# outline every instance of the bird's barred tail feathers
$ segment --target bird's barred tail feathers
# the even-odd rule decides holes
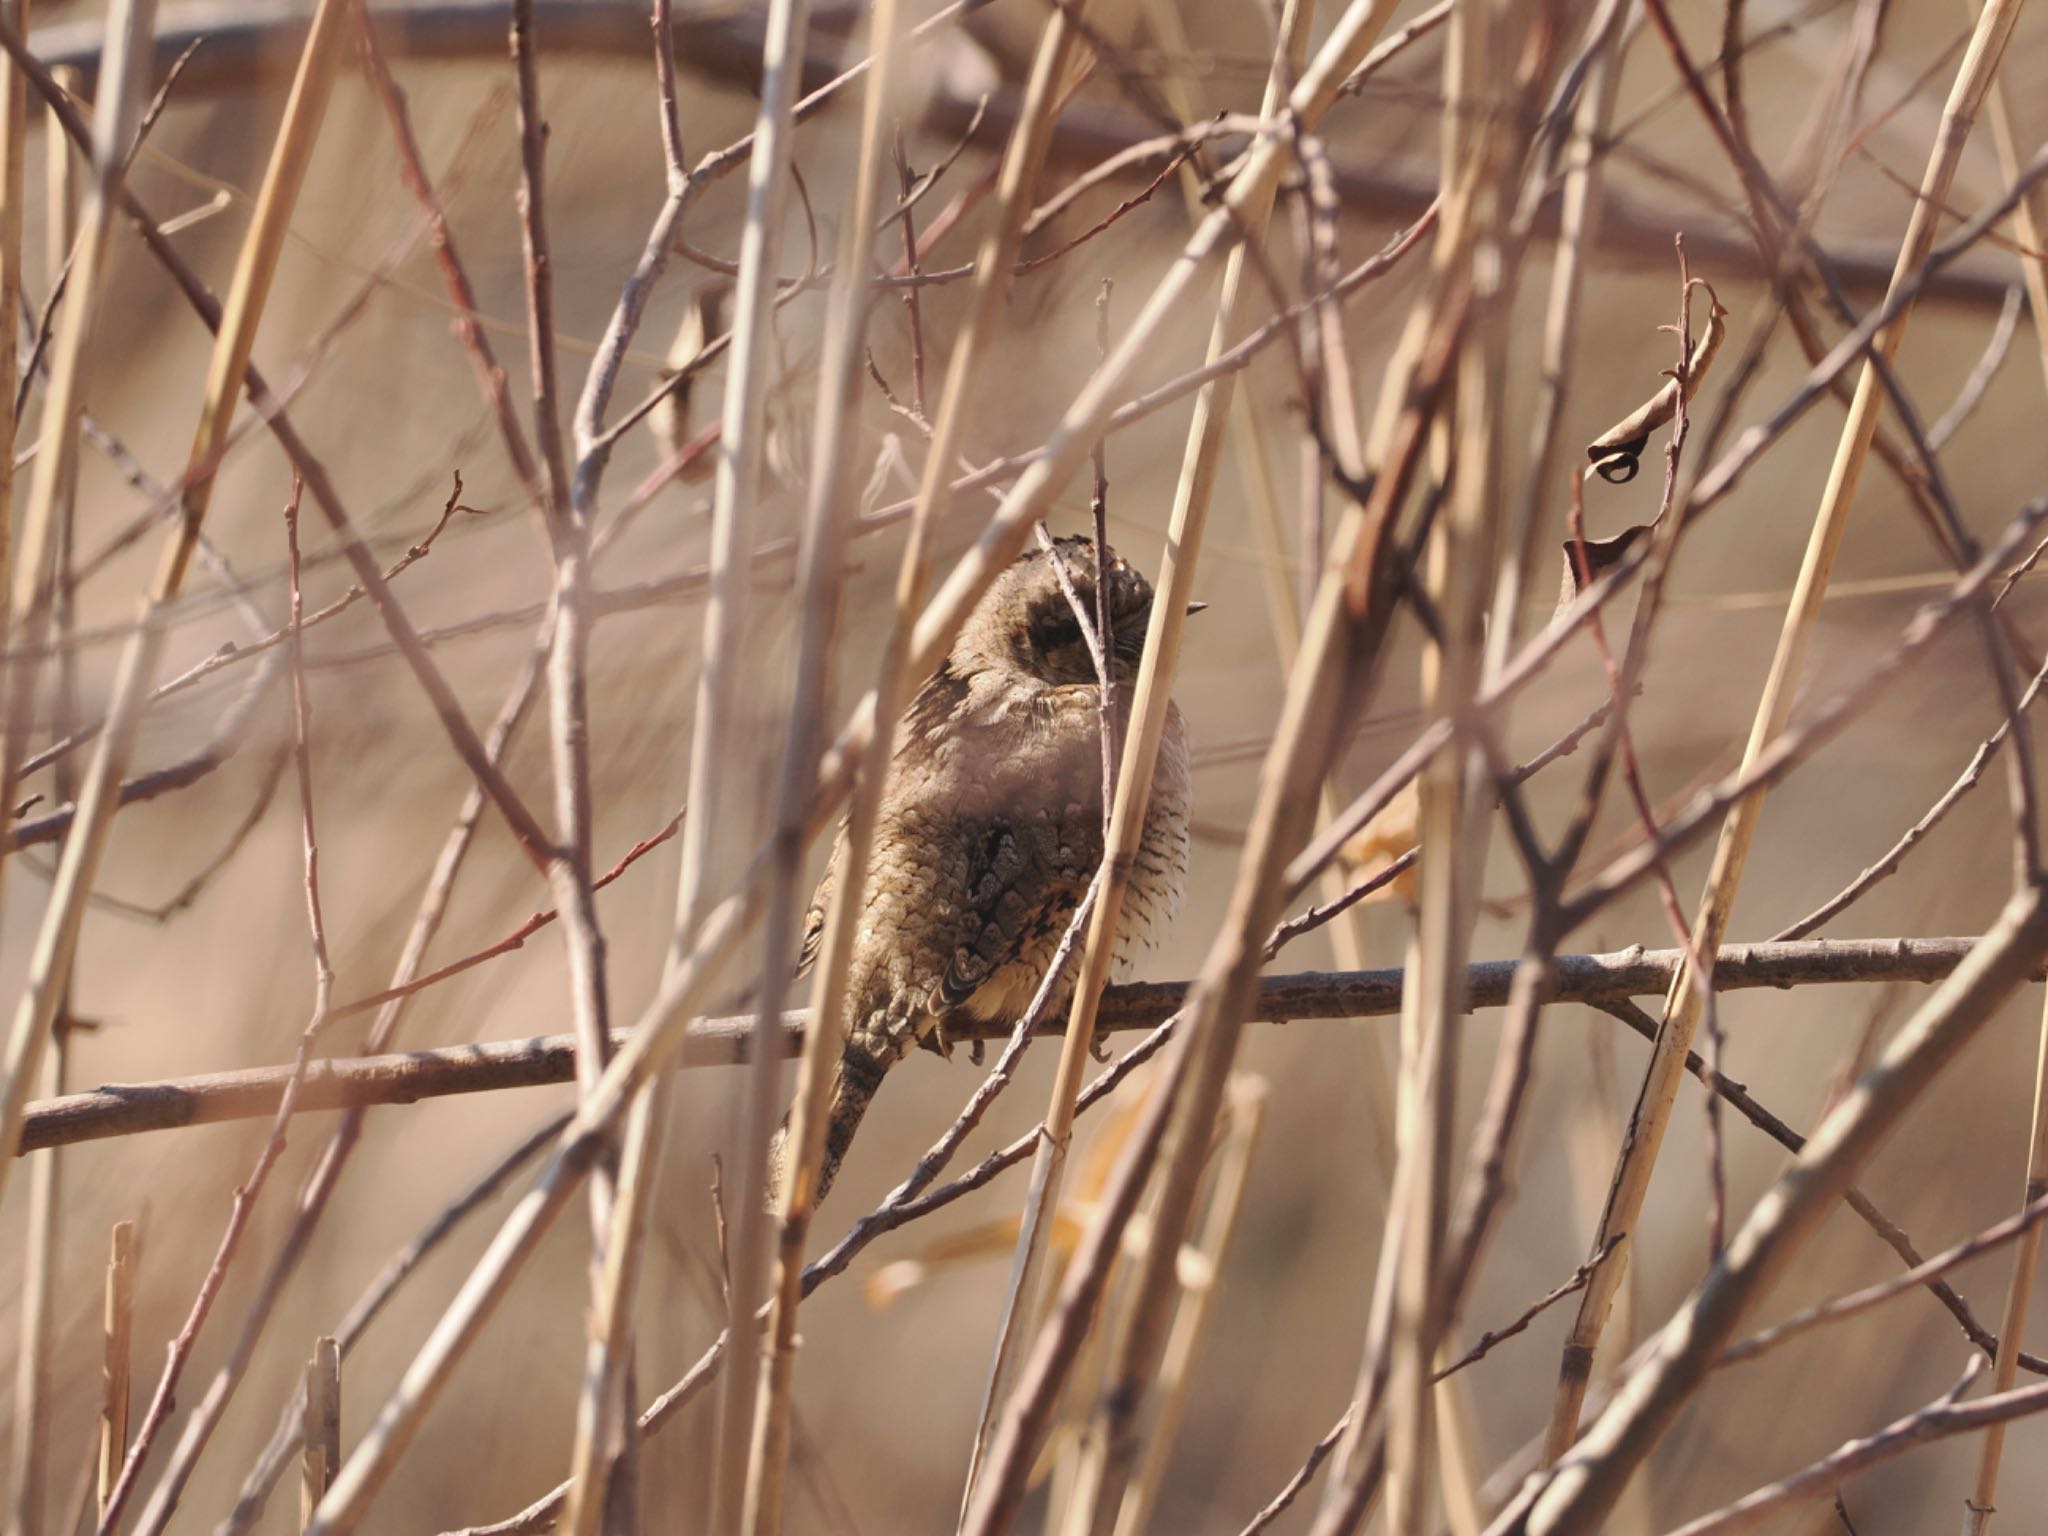
[[[824,1149],[812,1202],[821,1201],[829,1190],[887,1070],[887,1063],[857,1040],[849,1040],[835,1069],[828,1092]],[[779,1207],[783,1201],[792,1158],[792,1112],[786,1114],[771,1143],[769,1154],[769,1190],[772,1203]]]

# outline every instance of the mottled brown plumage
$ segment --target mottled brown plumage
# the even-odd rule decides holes
[[[829,1186],[885,1073],[920,1043],[940,1049],[965,1024],[1012,1023],[1027,1006],[1103,854],[1098,674],[1046,550],[1034,549],[998,578],[899,723],[851,958],[845,1048],[832,1085],[820,1194]],[[1183,719],[1170,704],[1143,836],[1120,921],[1114,972],[1122,975],[1178,908],[1187,869],[1188,762]],[[1153,593],[1145,577],[1113,553],[1108,564],[1116,674],[1126,719]],[[1056,548],[1091,619],[1095,612],[1095,561],[1092,541],[1066,537]],[[809,910],[803,964],[813,961],[843,853],[843,836]]]

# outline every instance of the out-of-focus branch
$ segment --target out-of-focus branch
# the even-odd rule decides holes
[[[567,1034],[311,1063],[297,1101],[301,1112],[567,1082],[573,1079],[574,1040]],[[139,1084],[115,1084],[29,1106],[20,1150],[263,1115],[272,1112],[291,1069],[266,1067]],[[1963,938],[1898,939],[1728,946],[1718,953],[1714,972],[1718,991],[1872,982],[1937,982],[1950,974],[1976,941]],[[1263,979],[1250,1017],[1265,1022],[1393,1016],[1399,1012],[1404,973],[1399,967],[1351,972],[1308,972]],[[1566,1003],[1663,994],[1682,959],[1682,951],[1633,949],[1557,957],[1553,1000]],[[1153,1028],[1180,1009],[1188,982],[1114,985],[1102,997],[1098,1028],[1109,1032]],[[742,1063],[754,1021],[750,1016],[702,1020],[693,1025],[683,1060],[692,1066]],[[1465,969],[1464,993],[1468,1009],[1495,1007],[1507,1001],[1516,961],[1498,960],[1474,963]],[[800,1049],[804,1014],[786,1013],[785,1053]],[[1001,1037],[1009,1028],[1003,1023],[954,1035],[956,1040]],[[1061,1033],[1062,1020],[1047,1019],[1045,1033]]]
[[[181,76],[181,93],[238,90],[285,76],[302,40],[308,13],[292,0],[231,0],[179,7],[155,36],[156,70],[161,75],[193,41],[205,40]],[[1683,227],[1695,262],[1717,271],[1757,272],[1756,248],[1746,233],[1704,211],[1655,205],[1608,190],[1601,196],[1599,251],[1609,259],[1662,263],[1669,259],[1671,230]],[[503,0],[420,0],[377,7],[380,42],[390,57],[446,61],[499,57],[504,49]],[[551,60],[578,55],[644,62],[647,46],[646,7],[640,0],[536,0],[535,25],[539,46]],[[749,91],[757,84],[761,46],[760,15],[680,7],[672,21],[679,67]],[[1435,175],[1424,165],[1337,162],[1334,179],[1347,211],[1377,219],[1413,220],[1437,193]],[[1158,136],[1158,125],[1134,112],[1071,102],[1062,112],[1050,153],[1065,164],[1097,161]],[[89,97],[97,77],[99,24],[81,21],[41,30],[33,50],[47,65],[79,69]],[[2009,277],[1990,262],[1951,267],[1929,281],[1923,296],[1995,309],[2002,304]],[[1891,273],[1895,250],[1877,242],[1849,242],[1827,248],[1827,258],[1850,293],[1881,293]],[[828,37],[804,62],[802,88],[807,91],[838,78],[843,49],[829,34],[843,29],[858,8],[847,4],[814,18],[814,30]],[[980,95],[941,86],[930,103],[925,126],[936,132],[958,133],[981,105]],[[1013,127],[1021,96],[1005,87],[988,98],[983,128],[993,143]],[[1547,240],[1557,233],[1561,199],[1555,193],[1542,204],[1533,231]],[[1220,161],[1236,150],[1226,137],[1215,143]]]
[[[2048,902],[2039,884],[2016,891],[1995,925],[1972,948],[1968,958],[1889,1043],[1880,1059],[1823,1120],[1798,1157],[1756,1205],[1720,1259],[1659,1335],[1657,1349],[1564,1459],[1490,1529],[1491,1536],[1551,1536],[1600,1528],[1629,1478],[1693,1392],[1756,1301],[1785,1270],[1889,1133],[2011,993],[2019,978],[2033,973],[2048,950]]]

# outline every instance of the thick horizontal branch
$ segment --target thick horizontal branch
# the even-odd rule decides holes
[[[575,1039],[567,1034],[313,1063],[298,1098],[301,1111],[408,1102],[445,1096],[568,1082],[574,1078]],[[113,1084],[29,1106],[20,1151],[150,1131],[270,1115],[280,1100],[290,1069],[279,1065],[140,1084]],[[1963,937],[1735,945],[1721,950],[1712,970],[1716,991],[1884,981],[1935,982],[1948,975],[1977,941]],[[1251,1016],[1265,1022],[1381,1017],[1399,1013],[1403,971],[1393,968],[1352,972],[1302,973],[1264,978]],[[1682,952],[1634,947],[1620,952],[1558,956],[1554,999],[1584,1001],[1664,994]],[[1190,983],[1168,982],[1112,986],[1102,1000],[1098,1029],[1125,1031],[1154,1028],[1178,1010]],[[707,1019],[693,1026],[684,1058],[689,1065],[733,1064],[747,1059],[752,1018]],[[1499,1007],[1507,999],[1515,961],[1473,963],[1466,971],[1467,1008]],[[782,1050],[792,1056],[800,1047],[804,1015],[786,1014]],[[988,1039],[1008,1034],[1006,1023],[988,1027]]]
[[[156,78],[194,42],[204,41],[180,77],[180,91],[243,90],[266,79],[287,80],[301,49],[311,14],[301,0],[227,0],[223,3],[182,5],[166,17],[154,36]],[[1760,272],[1753,243],[1731,221],[1711,211],[1654,206],[1609,191],[1602,200],[1600,251],[1606,256],[1668,264],[1673,229],[1684,229],[1694,266]],[[505,0],[411,0],[375,7],[376,25],[387,54],[430,60],[502,59],[507,41]],[[535,32],[543,56],[614,57],[644,64],[648,49],[646,0],[534,0]],[[677,64],[686,71],[751,90],[758,81],[764,19],[757,13],[678,6],[673,17]],[[1404,222],[1414,220],[1437,194],[1435,171],[1424,164],[1348,163],[1339,158],[1332,165],[1346,210]],[[1158,126],[1132,112],[1080,103],[1063,110],[1050,152],[1061,163],[1094,163],[1159,135]],[[997,90],[985,105],[941,88],[930,103],[929,128],[958,135],[980,111],[985,142],[998,143],[1014,124],[1019,98],[1015,89]],[[42,62],[80,70],[90,95],[104,35],[99,21],[87,20],[37,30],[31,43]],[[1997,308],[2004,302],[2010,275],[1992,264],[1957,263],[1930,277],[1923,296]],[[1826,255],[1849,290],[1873,296],[1884,292],[1896,257],[1892,246],[1869,242],[1829,247]],[[814,90],[840,75],[846,51],[830,36],[803,65],[803,89]],[[849,4],[813,18],[813,35],[845,32],[861,9]],[[1555,235],[1559,197],[1553,192],[1538,226],[1545,237]]]
[[[163,16],[152,38],[156,80],[194,43],[203,44],[181,76],[180,91],[242,90],[266,81],[284,82],[292,78],[313,14],[301,0],[210,0],[178,6]],[[409,0],[372,9],[380,43],[388,55],[455,61],[485,58],[503,62],[510,16],[505,0]],[[648,6],[641,0],[533,0],[536,44],[544,54],[614,57],[645,63],[649,52]],[[763,19],[724,8],[677,7],[671,20],[680,66],[752,89],[759,85]],[[96,17],[37,29],[31,40],[36,53],[46,64],[79,70],[88,97],[95,91],[105,28]],[[805,67],[807,90],[837,73],[821,51]]]

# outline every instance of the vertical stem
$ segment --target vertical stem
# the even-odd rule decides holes
[[[822,718],[844,600],[846,552],[854,508],[852,446],[865,329],[869,313],[869,277],[885,159],[883,127],[899,53],[897,0],[876,0],[870,19],[870,55],[875,61],[865,86],[859,151],[844,216],[821,361],[802,581],[805,621],[778,798],[777,847],[784,858],[768,921],[771,933],[786,941],[794,936],[796,863],[823,741]],[[753,1428],[744,1511],[747,1536],[778,1536],[783,1524],[784,1486],[794,1420],[794,1381],[804,1248],[815,1204],[827,1123],[829,1083],[842,1054],[845,968],[836,961],[817,968],[780,1189],[770,1316],[760,1353],[758,1403]],[[762,1022],[779,1014],[782,993],[763,986]],[[767,966],[785,966],[789,951],[770,939]],[[747,1369],[743,1356],[730,1368],[735,1375]],[[851,892],[840,892],[849,907],[859,906]]]
[[[533,0],[513,0],[510,43],[518,86],[521,156],[519,192],[536,435],[547,478],[545,521],[555,559],[554,630],[548,664],[550,749],[555,805],[555,847],[547,862],[549,882],[562,916],[577,1045],[577,1081],[586,1093],[595,1085],[611,1055],[610,1006],[605,944],[596,913],[592,865],[592,799],[588,686],[591,532],[587,505],[573,504],[562,440],[552,272],[545,192],[546,126],[542,111]],[[606,1146],[597,1158],[587,1198],[591,1231],[588,1365],[579,1404],[571,1530],[592,1533],[616,1493],[620,1507],[610,1511],[621,1536],[630,1536],[636,1524],[635,1485],[623,1469],[615,1485],[605,1474],[614,1466],[616,1437],[633,1415],[632,1341],[613,1321],[625,1315],[607,1309],[619,1163],[616,1147]],[[669,33],[661,25],[656,43],[665,50]]]
[[[553,274],[545,220],[545,124],[539,117],[538,58],[533,36],[534,0],[512,0],[510,48],[518,84],[521,168],[518,198],[526,275],[530,365],[535,408],[534,431],[546,477],[550,533],[557,532],[569,509],[569,490],[559,415],[559,395],[553,313]]]
[[[1787,1270],[1879,1147],[2048,950],[2048,908],[2041,885],[2023,884],[1960,966],[1935,990],[1888,1044],[1876,1063],[1824,1118],[1798,1156],[1756,1204],[1714,1267],[1661,1331],[1643,1367],[1631,1373],[1599,1419],[1563,1461],[1495,1526],[1499,1536],[1563,1536],[1602,1530],[1630,1477],[1696,1391],[1741,1322]]]
[[[2040,1248],[2040,1227],[2032,1226],[2016,1240],[1990,1392],[2006,1392],[2015,1384]],[[2030,1203],[2048,1188],[2048,1003],[2044,1003],[2032,1121],[2023,1200]],[[2006,1427],[2001,1420],[1986,1428],[1973,1492],[1965,1505],[1964,1536],[1986,1536],[1992,1523]],[[2044,370],[2048,370],[2048,264],[2037,253],[2020,256],[2021,272]],[[2018,179],[2019,159],[2002,80],[1993,79],[1988,96],[1988,114],[2002,174],[2010,181]],[[2020,198],[2013,212],[2013,232],[2027,252],[2039,253],[2042,231],[2030,196]],[[1966,0],[1973,13],[1981,13],[1974,0]]]
[[[1666,1004],[1664,1023],[1637,1101],[1629,1135],[1591,1251],[1599,1254],[1618,1234],[1623,1240],[1595,1271],[1583,1293],[1565,1348],[1545,1448],[1550,1463],[1572,1446],[1595,1352],[1630,1257],[1629,1235],[1635,1231],[1705,1000],[1689,966],[1675,979]],[[1911,312],[1907,307],[1877,333],[1855,389],[1743,757],[1744,770],[1754,764],[1786,724],[1883,401],[1879,366],[1895,359]],[[1992,0],[1982,14],[1951,91],[1894,268],[1891,292],[1913,279],[1927,258],[1964,145],[2015,22],[2023,0]],[[1762,810],[1761,789],[1732,807],[1723,825],[1692,937],[1691,952],[1711,956],[1722,943]],[[1671,24],[1665,0],[1648,0],[1652,21],[1664,28]]]
[[[97,294],[127,151],[141,107],[145,63],[154,10],[153,0],[118,0],[108,10],[105,57],[94,121],[93,173],[81,221],[81,232],[58,324],[42,418],[47,425],[45,451],[37,456],[18,549],[10,549],[8,576],[12,584],[9,636],[21,647],[20,657],[9,669],[0,752],[0,803],[12,805],[33,719],[37,657],[45,643],[58,506],[75,461],[78,435],[57,425],[77,420],[97,311]],[[58,1001],[55,991],[44,989],[47,1004],[18,1014],[0,1062],[0,1197],[11,1174],[20,1115],[32,1086],[39,1081]],[[19,282],[18,261],[0,276],[0,286]],[[19,198],[9,198],[6,217],[19,224]],[[3,347],[10,359],[4,371],[14,377],[13,347]],[[4,319],[11,334],[15,311],[10,307]],[[20,83],[17,71],[9,69],[5,80]],[[11,413],[13,390],[8,388],[6,409]]]
[[[1402,1235],[1395,1265],[1387,1406],[1388,1530],[1392,1536],[1416,1536],[1427,1521],[1435,1473],[1433,1373],[1445,1305],[1438,1285],[1449,1195],[1451,1140],[1456,1111],[1458,986],[1470,940],[1488,826],[1483,752],[1471,729],[1484,648],[1484,615],[1498,554],[1501,412],[1504,389],[1506,304],[1502,203],[1512,124],[1506,109],[1514,96],[1507,50],[1518,34],[1516,9],[1487,0],[1461,0],[1453,9],[1446,52],[1447,97],[1443,163],[1454,182],[1445,199],[1446,253],[1468,260],[1472,292],[1468,349],[1458,362],[1454,430],[1440,413],[1435,431],[1453,438],[1447,505],[1436,523],[1425,578],[1441,631],[1423,650],[1422,688],[1425,716],[1451,722],[1451,743],[1426,763],[1419,777],[1417,914],[1403,997],[1394,1225]],[[1446,279],[1464,280],[1446,265]]]
[[[54,1332],[54,1301],[61,1268],[63,1217],[62,1148],[53,1147],[32,1156],[16,1370],[7,1536],[36,1536],[42,1529],[47,1487],[50,1418],[52,1411],[50,1358]],[[54,1098],[66,1092],[69,1022],[59,1017],[45,1067],[44,1095]]]
[[[1235,386],[1227,375],[1205,386],[1197,398],[1183,457],[1130,713],[1130,736],[1118,775],[1105,848],[1103,885],[1090,920],[1044,1129],[1039,1141],[977,1445],[983,1445],[1012,1390],[1022,1358],[1023,1329],[1040,1311],[1051,1216],[1057,1210],[1080,1080],[1092,1053],[1096,1010],[1113,956],[1121,907],[1143,833],[1170,703],[1170,690]],[[1075,1507],[1089,1510],[1092,1529],[1107,1530],[1134,1464],[1136,1399],[1156,1365],[1179,1230],[1169,1227],[1158,1235],[1133,1298],[1123,1339],[1112,1356],[1098,1412],[1091,1421],[1074,1490]],[[1281,18],[1281,40],[1262,100],[1262,115],[1271,117],[1289,102],[1293,61],[1307,45],[1312,0],[1292,0]],[[1237,248],[1227,260],[1207,350],[1212,358],[1234,344],[1243,330],[1242,300],[1247,252]],[[1239,232],[1249,241],[1261,238],[1273,205],[1277,180],[1231,190]],[[1354,7],[1339,41],[1363,53],[1393,7],[1375,0]],[[1314,117],[1313,90],[1302,94]]]
[[[2009,1391],[2015,1382],[2040,1248],[2040,1227],[2031,1226],[2016,1240],[1990,1393]],[[2030,1204],[2048,1192],[2048,1008],[2045,1008],[2038,1054],[2032,1125],[2022,1203]],[[2006,1426],[2002,1420],[1986,1428],[1972,1493],[1964,1505],[1963,1536],[1986,1536],[1992,1525]]]
[[[106,1511],[127,1452],[130,1397],[134,1288],[134,1223],[122,1220],[113,1226],[105,1284],[103,1318],[103,1372],[98,1455],[98,1508]]]
[[[29,82],[19,68],[11,64],[0,72],[0,322],[10,343],[0,347],[0,443],[8,450],[0,455],[0,634],[12,634],[16,616],[10,609],[15,570],[13,493],[15,477],[14,448],[19,429],[14,407],[19,381],[18,347],[13,343],[22,289],[22,249],[24,180]],[[27,720],[31,704],[24,700],[17,715],[11,702],[14,667],[0,668],[0,720],[8,723],[7,735],[0,742],[0,804],[12,805],[14,786],[26,744],[14,723]],[[0,10],[9,25],[26,36],[30,23],[31,0],[8,0]],[[16,1500],[27,1500],[30,1491],[17,1479]],[[45,415],[45,430],[62,430],[62,424]],[[21,685],[32,690],[33,670],[28,671]],[[8,844],[0,839],[0,858],[4,858]],[[34,1422],[17,1418],[18,1426]]]
[[[1262,1077],[1233,1078],[1227,1097],[1228,1132],[1218,1153],[1216,1177],[1195,1249],[1203,1265],[1198,1277],[1186,1285],[1161,1362],[1158,1380],[1159,1406],[1146,1439],[1143,1455],[1122,1502],[1114,1527],[1116,1536],[1141,1536],[1150,1528],[1157,1495],[1164,1478],[1193,1381],[1193,1365],[1204,1341],[1220,1281],[1220,1271],[1233,1241],[1265,1115],[1269,1086]]]
[[[329,1488],[340,1459],[340,1355],[336,1338],[320,1337],[306,1367],[302,1435],[301,1527],[311,1522],[319,1502]]]
[[[2048,258],[2043,258],[2044,223],[2037,213],[2035,197],[2031,192],[2017,199],[2012,216],[2012,232],[2027,254],[2022,255],[2019,263],[2044,371],[2048,373]],[[2023,168],[2002,79],[1994,79],[1988,96],[1987,111],[2001,174],[2008,184],[2017,181]],[[1974,14],[1978,0],[1966,0]]]
[[[718,797],[724,766],[724,727],[730,708],[747,582],[744,563],[763,466],[764,404],[771,353],[769,326],[776,288],[781,215],[789,174],[794,104],[809,16],[809,0],[772,0],[762,54],[764,76],[749,172],[747,209],[731,323],[733,337],[714,491],[712,563],[724,576],[707,611],[697,704],[698,732],[693,750],[683,838],[684,867],[671,969],[699,934],[713,832],[722,817]],[[777,1052],[758,1050],[747,1070],[742,1122],[748,1151],[740,1176],[729,1312],[736,1347],[746,1338],[769,1285],[766,1149],[775,1121],[781,1065]],[[727,1369],[719,1383],[710,1536],[736,1536],[742,1528],[757,1379],[754,1369]],[[770,947],[766,965],[785,966],[786,951]]]
[[[42,1530],[47,1500],[53,1307],[62,1253],[63,1167],[59,1148],[40,1155],[32,1168],[16,1396],[9,1536],[34,1536]],[[4,137],[5,179],[0,188],[0,304],[10,316],[18,305],[21,263],[21,216],[25,80],[10,66],[0,78],[0,137]],[[72,598],[73,486],[60,487],[56,516],[58,549],[56,586],[51,596],[60,671],[53,730],[60,737],[70,734],[75,719],[76,657],[69,644],[74,618]],[[46,130],[46,280],[54,285],[68,258],[75,224],[71,148],[62,131]],[[67,1089],[70,1027],[68,996],[59,1010],[45,1075],[44,1093],[59,1096]],[[0,470],[0,633],[5,631],[12,473],[11,452]],[[0,387],[8,392],[0,407],[0,441],[11,441],[18,427],[12,413],[16,389],[14,348],[0,346]],[[58,800],[67,802],[74,792],[74,759],[66,755],[55,767]],[[27,0],[20,0],[13,24],[26,25]],[[5,710],[5,685],[0,683],[0,712]],[[67,430],[51,422],[45,432]]]

